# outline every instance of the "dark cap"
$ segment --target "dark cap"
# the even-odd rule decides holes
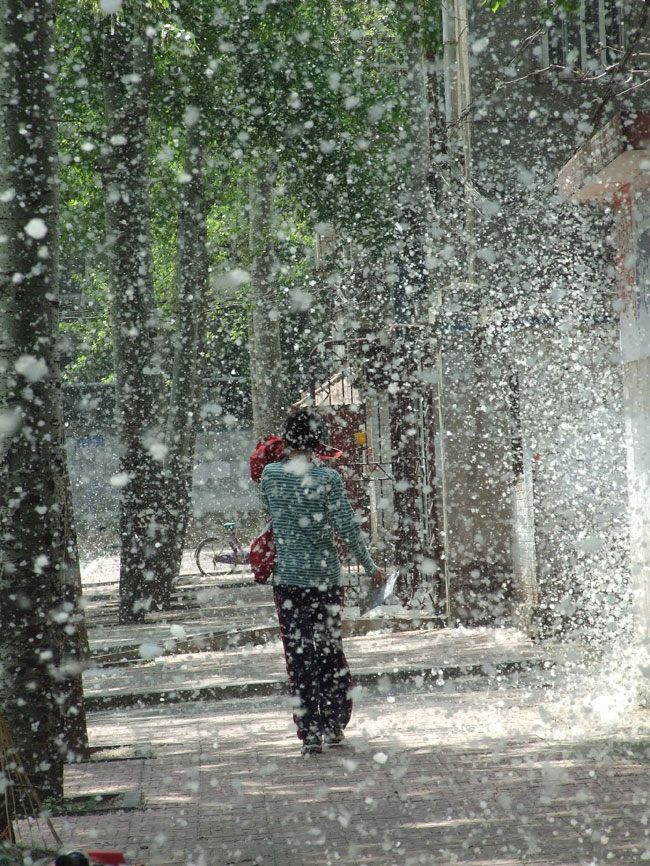
[[[289,447],[298,450],[312,450],[318,445],[322,437],[323,425],[321,417],[313,410],[307,409],[299,409],[292,412],[286,419],[283,437]]]
[[[74,850],[58,856],[55,861],[55,866],[90,866],[90,861],[85,852],[78,850]]]

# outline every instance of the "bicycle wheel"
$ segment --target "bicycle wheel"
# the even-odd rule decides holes
[[[200,542],[195,551],[195,561],[200,572],[205,575],[231,574],[236,565],[235,553],[230,543],[218,537],[207,537]]]

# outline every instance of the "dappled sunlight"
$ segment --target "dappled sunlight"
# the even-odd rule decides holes
[[[617,725],[602,726],[596,739],[578,734],[563,687],[539,688],[545,681],[521,679],[497,683],[450,682],[432,691],[403,686],[384,696],[360,689],[344,745],[310,758],[301,757],[286,698],[170,706],[158,709],[98,714],[93,721],[94,740],[127,739],[154,743],[154,758],[139,764],[147,827],[158,826],[157,810],[173,809],[167,830],[175,835],[184,820],[200,840],[203,822],[217,822],[209,850],[240,851],[240,860],[283,852],[287,863],[317,864],[326,856],[354,866],[362,862],[386,865],[388,856],[425,857],[416,862],[443,864],[461,863],[492,866],[525,861],[545,866],[589,862],[589,857],[622,864],[640,862],[645,854],[645,815],[650,805],[646,783],[650,765],[644,750],[650,727],[641,716],[627,741],[616,739]],[[70,778],[79,790],[97,789],[97,768],[77,764]],[[159,843],[149,829],[150,863],[161,863],[167,839]],[[114,762],[110,790],[118,789],[129,762]],[[90,832],[86,818],[69,818],[79,840]],[[624,826],[615,818],[623,810],[628,817]],[[574,851],[575,859],[566,859],[566,850]]]
[[[650,0],[59,0],[5,0],[0,11],[0,361],[0,716],[8,731],[0,748],[0,848],[39,826],[14,795],[45,804],[66,849],[104,847],[122,852],[129,866],[638,866],[650,856]]]

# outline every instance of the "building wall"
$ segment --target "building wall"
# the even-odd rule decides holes
[[[510,436],[505,387],[501,367],[487,360],[477,331],[469,326],[463,329],[457,327],[442,336],[443,377],[442,400],[444,421],[445,497],[447,533],[446,548],[448,578],[450,582],[451,618],[467,624],[491,622],[495,614],[500,621],[504,619],[509,592],[507,587],[512,573],[512,519],[510,453]]]
[[[566,629],[571,619],[581,627],[618,615],[628,596],[628,528],[622,376],[616,323],[586,323],[567,332],[551,320],[545,327],[502,326],[489,329],[485,342],[490,361],[477,369],[467,345],[472,341],[467,333],[445,347],[444,400],[448,553],[453,617],[469,623],[511,619],[517,602],[539,607],[534,616],[550,630]],[[509,403],[509,379],[516,370],[519,386],[519,419],[516,425]],[[519,435],[521,452],[515,450]]]
[[[484,352],[472,350],[470,337],[445,338],[445,405],[450,577],[464,612],[498,579],[499,569],[512,578],[514,602],[521,591],[549,631],[588,625],[606,630],[625,606],[629,585],[627,497],[622,402],[622,374],[617,320],[614,240],[609,213],[558,204],[552,186],[559,170],[589,134],[588,116],[601,94],[598,85],[578,82],[577,77],[530,73],[542,67],[547,46],[541,38],[524,41],[535,31],[544,32],[528,6],[516,4],[495,16],[487,6],[470,5],[470,33],[472,175],[468,190],[472,217],[457,250],[469,239],[470,263],[464,283],[452,281],[443,292],[441,314],[447,321],[459,319],[483,341]],[[508,383],[514,373],[520,382],[519,420],[516,424],[507,397]],[[517,424],[525,466],[518,472],[512,459]],[[534,562],[536,587],[530,572]]]
[[[628,483],[629,495],[631,582],[634,603],[635,629],[637,638],[647,648],[650,637],[650,439],[648,433],[650,429],[650,357],[632,361],[624,365]]]
[[[605,631],[626,605],[628,581],[625,451],[623,429],[621,368],[617,361],[619,340],[615,323],[580,327],[567,334],[554,327],[541,335],[521,335],[515,356],[522,367],[527,360],[527,369],[522,376],[522,428],[533,457],[532,472],[538,584],[541,607],[537,616],[552,631],[593,625]]]
[[[648,433],[650,429],[650,250],[648,226],[650,222],[650,194],[644,177],[638,177],[633,183],[624,185],[612,198],[617,217],[617,260],[618,300],[620,307],[620,334],[624,400],[625,438],[627,454],[628,514],[630,533],[629,549],[635,635],[646,651],[650,634],[650,439]]]
[[[190,529],[198,533],[214,531],[215,523],[232,520],[242,523],[245,527],[257,522],[260,509],[257,485],[251,481],[249,459],[255,443],[252,431],[235,429],[227,431],[212,431],[200,433],[197,438],[193,487],[193,520]]]
[[[232,520],[243,523],[244,532],[258,523],[259,504],[256,486],[249,478],[249,456],[254,446],[253,435],[250,430],[225,430],[198,433],[192,495],[192,515],[188,532],[188,544],[192,544],[204,534],[215,533],[223,522]],[[87,432],[78,431],[67,438],[66,445],[76,519],[82,551],[96,550],[117,545],[118,489],[111,484],[111,477],[119,472],[118,443],[115,433],[105,431],[100,433],[95,427]]]

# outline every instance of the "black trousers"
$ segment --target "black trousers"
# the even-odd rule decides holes
[[[348,724],[352,710],[352,701],[349,695],[352,677],[343,652],[341,632],[341,621],[343,590],[339,587],[324,589],[296,587],[279,585],[274,587],[275,601],[284,649],[291,693],[295,700],[294,719],[301,739],[308,733],[320,733],[342,729]]]

